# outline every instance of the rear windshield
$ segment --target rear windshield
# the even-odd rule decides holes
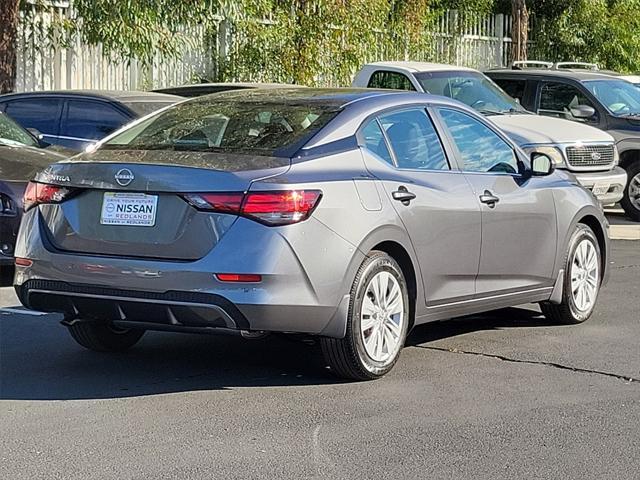
[[[0,144],[11,145],[19,145],[36,146],[37,144],[33,137],[8,117],[0,112]]]
[[[336,113],[335,107],[315,104],[309,105],[278,102],[218,100],[196,100],[180,104],[127,129],[103,144],[101,148],[109,149],[158,150],[230,152],[242,153],[246,152],[272,156],[290,156],[292,150],[297,150],[314,134],[326,124]]]

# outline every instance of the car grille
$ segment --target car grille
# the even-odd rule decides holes
[[[607,166],[613,163],[614,159],[614,149],[613,145],[585,145],[583,146],[571,146],[566,149],[568,164],[573,167],[582,167]]]

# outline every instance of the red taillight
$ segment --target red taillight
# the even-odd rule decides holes
[[[263,276],[255,274],[238,274],[220,273],[215,275],[217,279],[223,282],[231,282],[252,283],[256,283],[261,282]]]
[[[227,193],[193,194],[185,195],[186,200],[197,209],[225,213],[234,213],[252,218],[262,223],[273,226],[293,224],[307,219],[317,205],[322,195],[320,190],[287,190],[283,191],[265,191],[244,193]]]
[[[15,265],[19,266],[28,267],[32,266],[33,262],[32,260],[24,258],[18,257],[16,257],[15,260]]]
[[[23,199],[23,207],[25,211],[39,204],[58,203],[64,200],[69,194],[71,190],[65,187],[55,185],[45,184],[33,182],[29,182],[26,188]]]
[[[239,213],[244,196],[243,192],[233,193],[212,193],[194,194],[184,195],[188,202],[198,209],[216,211],[216,212]]]

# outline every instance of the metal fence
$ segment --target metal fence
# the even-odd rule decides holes
[[[55,42],[45,40],[42,35],[59,16],[71,18],[72,12],[67,4],[59,3],[46,11],[24,15],[19,37],[16,91],[30,91],[54,89],[87,89],[142,90],[189,83],[204,78],[215,78],[219,61],[232,51],[234,39],[232,31],[223,17],[219,19],[218,28],[206,33],[202,27],[183,32],[191,37],[190,47],[184,49],[180,58],[163,58],[157,55],[152,65],[145,66],[134,59],[126,60],[109,58],[103,54],[101,46],[85,45],[77,38],[71,45],[57,46]],[[410,57],[400,44],[393,52],[371,50],[368,60],[418,60],[457,64],[481,69],[508,64],[510,54],[510,43],[511,17],[502,15],[477,16],[450,11],[441,16],[430,35],[431,47]],[[317,82],[326,85],[335,85],[340,82],[325,73]],[[233,78],[233,80],[263,80],[257,74],[256,78]]]

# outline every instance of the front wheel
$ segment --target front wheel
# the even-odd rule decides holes
[[[399,356],[407,335],[409,320],[409,299],[406,281],[399,265],[395,260],[384,252],[373,251],[368,256],[359,269],[352,287],[346,334],[343,339],[321,338],[321,347],[324,357],[334,374],[340,377],[356,380],[367,380],[379,378],[391,370]]]
[[[590,317],[595,307],[600,288],[602,275],[601,271],[602,265],[600,248],[596,236],[588,226],[579,223],[570,240],[564,263],[565,273],[563,288],[562,300],[560,304],[554,304],[550,302],[544,302],[540,303],[541,310],[547,319],[557,324],[575,324],[584,322]]]
[[[640,160],[637,160],[626,168],[628,179],[623,198],[620,203],[626,214],[630,218],[635,221],[640,222]]]
[[[146,331],[138,329],[121,329],[109,323],[89,322],[77,322],[68,326],[68,330],[75,341],[82,346],[90,350],[101,352],[118,352],[127,350],[137,343]]]

